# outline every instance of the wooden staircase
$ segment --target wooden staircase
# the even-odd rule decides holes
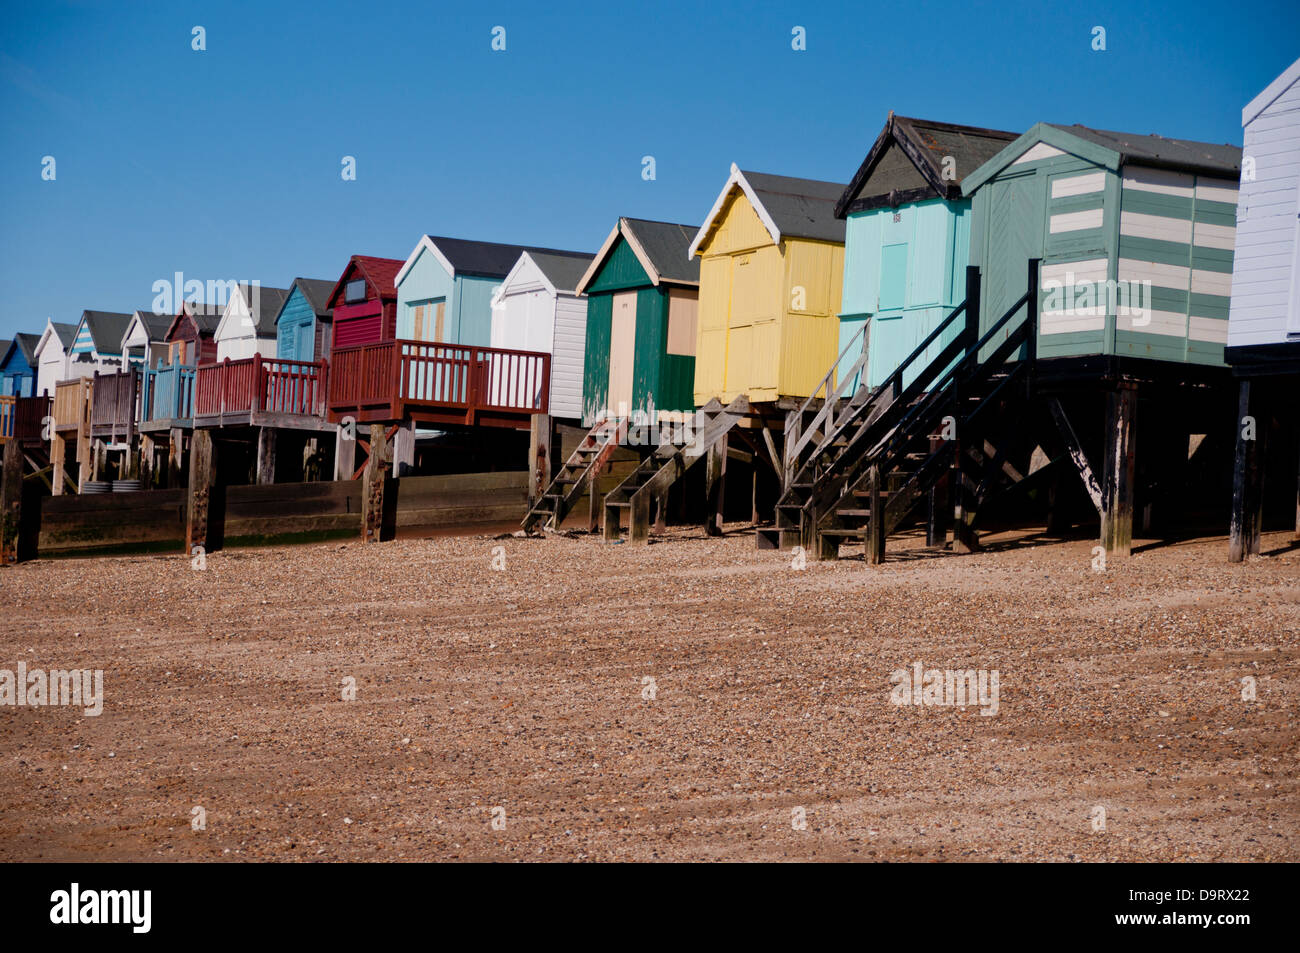
[[[588,489],[593,487],[597,476],[626,437],[628,422],[626,418],[609,417],[600,419],[583,438],[558,472],[541,497],[536,501],[523,520],[522,527],[526,533],[532,533],[539,529],[557,529]]]
[[[696,463],[718,447],[719,443],[749,413],[749,402],[743,395],[724,407],[716,397],[695,413],[689,440],[683,443],[663,443],[604,498],[604,536],[606,540],[617,540],[621,532],[621,512],[629,511],[629,540],[633,542],[647,542],[649,537],[649,518],[651,501],[657,501],[662,514],[669,489]]]
[[[798,469],[777,503],[775,528],[763,530],[760,545],[802,546],[817,558],[837,558],[841,544],[861,541],[872,564],[883,560],[885,541],[947,474],[951,481],[955,551],[970,551],[975,545],[971,524],[980,500],[997,478],[993,465],[1005,462],[989,438],[1009,419],[1009,411],[1029,397],[1037,321],[1023,319],[1022,308],[1038,299],[1038,261],[1030,261],[1027,292],[980,336],[978,270],[967,269],[967,296],[897,368],[891,378],[867,394],[861,390],[838,411],[832,411],[817,434],[815,447]],[[952,336],[929,361],[924,355],[946,336]],[[1017,359],[1024,346],[1027,360]]]

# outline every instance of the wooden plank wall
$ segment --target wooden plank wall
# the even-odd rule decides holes
[[[527,511],[527,488],[529,475],[525,470],[488,473],[406,477],[396,481],[396,527],[439,527],[477,523],[505,523],[521,520]]]
[[[179,552],[183,549],[185,522],[186,489],[170,489],[130,493],[48,496],[42,498],[40,530],[37,543],[39,556],[81,555],[118,550],[157,550]]]

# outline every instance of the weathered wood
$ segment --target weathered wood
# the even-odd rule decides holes
[[[650,529],[650,508],[652,497],[648,494],[637,493],[632,495],[629,520],[629,541],[643,543],[648,541]]]
[[[881,474],[878,466],[874,465],[868,470],[868,480],[870,515],[867,534],[865,542],[867,564],[876,565],[883,563],[885,555],[886,540],[885,529],[885,509],[881,492]]]
[[[551,417],[547,414],[536,414],[532,416],[529,433],[528,465],[532,476],[529,486],[529,506],[533,505],[551,483],[551,459],[552,437]]]
[[[398,478],[413,474],[415,467],[415,450],[416,424],[414,420],[403,420],[397,427],[392,439],[392,464],[391,475]]]
[[[56,496],[63,495],[68,477],[65,464],[67,448],[67,440],[56,431],[51,437],[52,494]]]
[[[802,434],[803,422],[803,415],[800,410],[787,412],[786,417],[783,440],[783,454],[782,491],[789,487],[798,469],[798,462],[797,455],[794,451]]]
[[[726,470],[728,454],[728,435],[724,434],[707,450],[706,469],[706,534],[710,536],[721,536],[724,520]]]
[[[258,430],[256,468],[256,483],[260,485],[271,484],[275,482],[277,451],[277,431],[269,427],[263,427]]]
[[[1129,556],[1132,550],[1135,460],[1135,437],[1137,392],[1134,386],[1122,386],[1108,393],[1102,489],[1101,526],[1101,543],[1107,556]]]
[[[378,542],[382,539],[385,486],[391,467],[386,430],[384,424],[371,424],[370,429],[369,453],[363,476],[362,518],[361,535],[366,542]]]
[[[209,430],[194,431],[191,440],[189,484],[187,496],[185,541],[187,554],[192,556],[197,546],[207,553],[221,549],[224,517],[224,498],[218,477],[217,445]]]
[[[979,461],[982,456],[981,452],[973,448],[964,451],[960,441],[955,441],[954,459],[950,472],[953,502],[953,539],[952,552],[960,554],[976,553],[980,548],[974,524],[977,513],[976,481],[968,472],[971,459]]]
[[[168,456],[166,478],[166,488],[177,488],[183,485],[183,475],[184,431],[179,428],[171,428],[168,433]]]
[[[1258,394],[1256,399],[1252,400],[1252,412],[1255,418],[1257,430],[1255,452],[1250,463],[1246,542],[1248,555],[1260,555],[1262,540],[1264,491],[1270,431],[1271,415],[1267,399],[1257,399],[1267,392]]]
[[[1100,516],[1102,510],[1102,493],[1101,486],[1071,425],[1059,400],[1054,397],[1048,399],[1048,404],[1069,456],[1083,483],[1085,490]]]
[[[353,479],[356,469],[356,439],[355,422],[350,422],[338,425],[336,432],[336,445],[334,479],[340,481]]]
[[[928,506],[926,530],[927,534],[926,543],[927,547],[940,547],[946,543],[947,529],[943,515],[948,505],[947,499],[948,475],[939,478],[928,492]],[[929,450],[932,455],[942,448],[943,438],[938,435],[932,435],[929,439]]]
[[[8,439],[3,446],[3,462],[0,474],[0,565],[18,561],[18,546],[20,531],[22,526],[23,474],[24,459],[21,446],[17,439]]]
[[[139,439],[138,468],[142,489],[153,489],[157,478],[155,455],[156,451],[154,437],[149,434],[141,434]]]

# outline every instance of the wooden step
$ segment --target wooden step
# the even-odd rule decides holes
[[[820,530],[820,535],[833,538],[840,538],[861,539],[865,532],[863,528],[852,529],[848,528],[832,528]]]

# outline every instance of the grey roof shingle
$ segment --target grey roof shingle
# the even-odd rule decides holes
[[[686,225],[623,217],[622,222],[631,232],[647,255],[663,281],[698,284],[700,276],[699,258],[688,257],[688,251],[698,229]]]
[[[846,188],[844,184],[762,173],[742,170],[742,174],[753,190],[783,236],[812,239],[842,243],[845,239],[845,222],[835,217],[835,206]]]
[[[134,314],[144,326],[150,341],[163,341],[170,326],[172,318],[168,315],[159,315],[151,311],[137,310]]]
[[[1239,177],[1242,152],[1240,147],[1227,144],[1220,145],[1189,140],[1172,139],[1154,134],[1133,134],[1094,129],[1080,125],[1066,125],[1049,123],[1050,126],[1121,154],[1121,162],[1234,177]]]
[[[34,367],[36,363],[35,351],[40,341],[41,334],[27,333],[24,332],[16,334],[14,340],[18,345],[28,363]]]
[[[323,279],[310,279],[298,277],[292,284],[300,289],[318,319],[328,321],[332,320],[333,309],[329,306],[329,301],[335,282]]]
[[[131,319],[131,314],[88,310],[83,312],[82,322],[88,327],[95,350],[101,354],[116,354],[120,352],[121,343]]]
[[[190,315],[201,334],[213,334],[219,324],[224,311],[223,307],[213,304],[187,303],[184,306],[186,313]]]
[[[889,196],[893,190],[903,191],[910,181],[935,196],[951,199],[961,198],[961,181],[1017,138],[1017,133],[895,115],[891,113],[883,129],[837,203],[836,214],[842,218],[850,212],[849,206],[854,203],[877,207],[887,203],[878,200]],[[899,166],[891,173],[882,170],[877,176],[877,164],[906,162],[916,169],[915,177],[910,179],[901,173],[907,166]],[[892,159],[886,157],[895,147],[906,158]],[[868,187],[869,180],[885,179],[873,188]]]
[[[452,266],[457,274],[480,277],[503,278],[508,274],[524,251],[555,255],[573,255],[582,253],[565,250],[461,239],[428,235],[427,239],[432,242]]]
[[[75,338],[78,324],[74,324],[61,322],[50,322],[52,328],[55,334],[65,351],[70,348]]]
[[[529,255],[553,286],[560,292],[573,293],[578,283],[590,265],[594,256],[589,253],[564,253],[529,251]]]

